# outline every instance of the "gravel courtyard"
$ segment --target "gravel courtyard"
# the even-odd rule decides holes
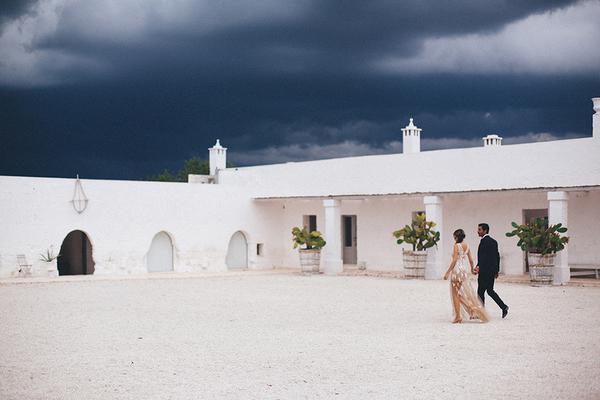
[[[559,287],[539,288],[513,284],[497,284],[497,290],[511,309],[508,317],[502,321],[498,307],[491,301],[486,305],[492,316],[490,324],[468,323],[452,326],[448,282],[354,277],[303,276],[295,274],[250,274],[172,279],[83,280],[79,281],[0,285],[0,399],[189,399],[222,398],[249,399],[346,398],[527,399],[600,399],[600,288]]]

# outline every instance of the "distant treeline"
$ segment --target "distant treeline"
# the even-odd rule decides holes
[[[189,174],[205,175],[209,175],[209,161],[197,157],[193,157],[185,161],[182,168],[176,172],[172,172],[166,168],[163,172],[159,174],[146,177],[145,180],[152,181],[175,182],[187,182]],[[231,163],[227,163],[227,167],[232,167]]]

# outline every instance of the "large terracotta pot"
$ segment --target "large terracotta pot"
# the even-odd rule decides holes
[[[528,256],[530,279],[532,286],[544,286],[551,285],[553,280],[553,274],[555,258],[555,254],[549,254],[542,256],[536,253],[529,253]]]
[[[304,273],[319,273],[320,262],[320,258],[321,250],[311,249],[299,249],[300,260],[301,270]]]
[[[403,250],[403,261],[404,265],[405,277],[409,278],[420,279],[424,279],[425,275],[425,269],[427,258],[427,251],[411,251]]]

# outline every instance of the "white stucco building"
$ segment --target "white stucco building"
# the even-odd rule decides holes
[[[569,228],[570,243],[557,260],[555,283],[569,281],[569,267],[600,264],[600,99],[595,97],[591,137],[578,139],[502,146],[499,135],[487,135],[479,148],[420,151],[421,130],[411,121],[402,131],[404,154],[367,156],[238,168],[226,168],[226,150],[219,142],[209,150],[211,176],[190,176],[189,183],[101,180],[0,176],[0,277],[17,276],[24,263],[31,264],[32,275],[46,275],[57,272],[52,265],[41,260],[40,253],[61,253],[60,274],[139,274],[158,271],[219,271],[231,268],[267,269],[281,266],[298,267],[298,253],[292,249],[290,230],[293,226],[310,225],[323,232],[328,244],[324,249],[321,268],[325,273],[336,274],[347,265],[363,264],[373,270],[402,270],[402,247],[396,244],[391,232],[410,222],[415,212],[425,211],[428,219],[437,222],[442,238],[436,249],[431,249],[426,274],[427,278],[440,278],[450,259],[453,230],[463,228],[467,233],[466,240],[474,249],[478,242],[475,231],[478,223],[487,222],[500,246],[502,271],[507,274],[524,274],[524,258],[514,239],[505,237],[512,221],[519,223],[534,217],[548,215],[551,223],[561,222]]]

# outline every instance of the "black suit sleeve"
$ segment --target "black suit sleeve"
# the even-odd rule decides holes
[[[493,244],[492,248],[490,252],[494,260],[493,265],[495,270],[494,271],[495,274],[499,273],[500,259],[500,258],[497,241],[493,240]]]

